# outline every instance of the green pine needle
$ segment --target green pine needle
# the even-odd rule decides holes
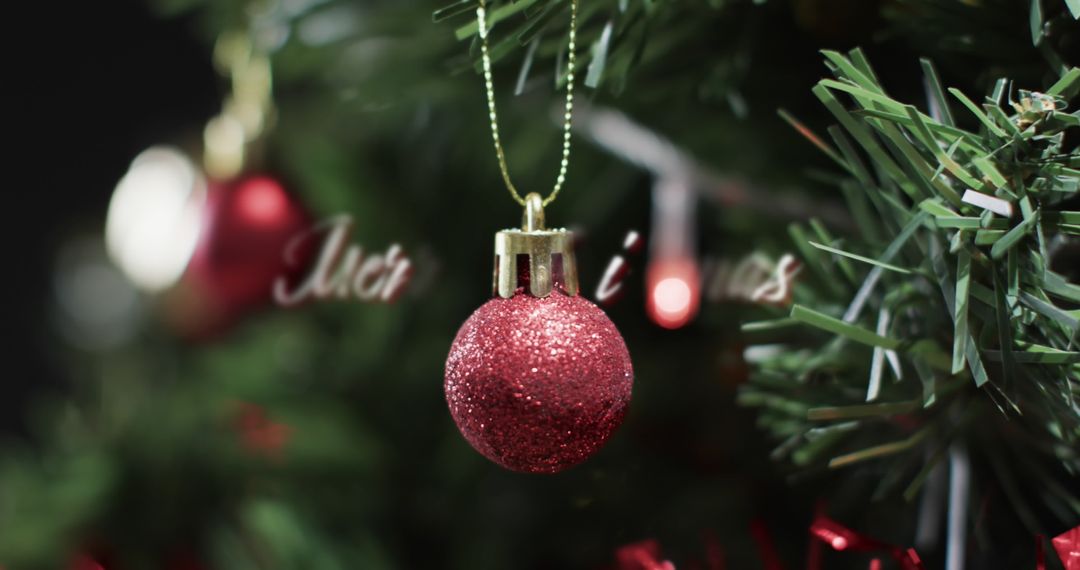
[[[1010,81],[999,80],[983,104],[954,88],[945,89],[930,61],[922,60],[931,115],[886,94],[861,54],[823,53],[834,78],[821,80],[812,91],[841,125],[828,130],[836,147],[828,145],[785,111],[780,115],[850,175],[841,186],[859,220],[862,236],[833,236],[821,224],[793,225],[789,232],[810,271],[815,287],[799,288],[789,318],[748,324],[742,329],[763,343],[780,333],[790,340],[793,325],[819,331],[755,361],[757,369],[740,400],[785,414],[762,421],[784,443],[782,455],[803,466],[824,463],[834,468],[895,456],[900,463],[923,465],[906,484],[895,474],[885,487],[903,490],[910,500],[946,447],[958,440],[970,445],[999,439],[968,436],[954,421],[959,417],[982,430],[993,429],[996,418],[1007,413],[1024,428],[1010,427],[1000,437],[1047,437],[1063,450],[1080,444],[1080,408],[1073,400],[1080,387],[1080,311],[1057,303],[1080,303],[1080,287],[1049,269],[1055,245],[1066,236],[1080,235],[1080,213],[1061,208],[1080,188],[1080,151],[1062,152],[1061,137],[1080,123],[1059,110],[1080,88],[1080,70],[1071,69],[1044,92],[1014,90]],[[1008,202],[1012,210],[992,212],[961,198],[968,189]],[[899,381],[867,389],[867,377],[881,380],[880,368],[887,359]],[[1077,456],[1053,454],[1053,458],[1080,472]],[[954,117],[945,93],[969,112]]]

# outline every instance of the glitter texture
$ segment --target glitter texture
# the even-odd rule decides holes
[[[601,309],[582,297],[555,292],[544,299],[520,293],[509,299],[494,298],[475,311],[459,330],[446,363],[445,392],[451,414],[465,439],[480,453],[509,470],[538,473],[556,473],[584,461],[602,447],[623,420],[630,400],[633,376],[629,354],[620,333]]]

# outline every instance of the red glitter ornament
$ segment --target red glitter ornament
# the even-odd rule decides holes
[[[444,386],[450,412],[465,439],[483,455],[509,470],[536,473],[556,473],[583,461],[598,451],[622,422],[630,400],[633,375],[630,357],[621,335],[601,309],[577,294],[577,281],[569,231],[544,229],[538,195],[528,196],[526,229],[501,231],[496,238],[496,288],[499,296],[482,305],[459,329],[447,359]],[[518,270],[518,255],[530,261]]]
[[[615,326],[598,307],[581,297],[556,292],[543,299],[520,293],[509,299],[495,298],[482,305],[459,330],[446,364],[445,390],[450,411],[462,434],[477,451],[508,469],[525,472],[554,473],[580,463],[600,449],[623,420],[630,400],[633,374],[629,353]]]

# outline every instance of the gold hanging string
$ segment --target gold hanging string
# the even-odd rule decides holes
[[[489,51],[488,35],[489,31],[486,16],[486,0],[479,0],[479,5],[476,11],[480,40],[485,84],[493,142],[500,170],[505,184],[514,200],[524,207],[526,202],[511,180],[504,151],[500,140]],[[567,60],[567,79],[565,111],[563,129],[563,146],[559,172],[554,186],[551,192],[543,201],[544,207],[556,199],[565,182],[570,157],[574,81],[578,0],[570,0],[571,10]]]

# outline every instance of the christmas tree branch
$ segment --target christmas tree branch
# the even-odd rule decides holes
[[[906,453],[917,463],[929,461],[958,436],[978,454],[997,456],[1001,440],[1039,465],[1050,464],[1055,473],[1080,467],[1075,457],[1019,444],[1020,439],[1038,434],[1068,448],[1080,439],[1080,412],[1075,395],[1080,379],[1080,354],[1076,347],[1078,287],[1053,270],[1056,255],[1070,244],[1080,212],[1068,209],[1080,183],[1076,153],[1063,138],[1080,124],[1080,114],[1066,112],[1066,102],[1080,87],[1080,70],[1070,70],[1043,92],[1014,89],[1011,82],[1000,79],[987,97],[976,101],[956,89],[945,89],[930,62],[922,61],[929,102],[927,112],[889,96],[857,50],[849,54],[823,53],[834,78],[822,79],[812,91],[840,123],[841,129],[830,129],[835,149],[788,114],[784,118],[850,175],[848,199],[866,231],[854,238],[834,238],[816,224],[792,226],[791,234],[817,278],[819,287],[801,289],[789,318],[809,326],[809,337],[755,359],[757,371],[740,396],[741,403],[761,408],[761,424],[784,441],[781,454],[806,465],[828,458],[830,468]],[[1056,482],[1031,493],[1050,505],[1080,505],[1070,486]],[[761,336],[779,330],[774,321],[745,325],[744,331]],[[929,471],[926,467],[908,485],[910,500]],[[893,380],[883,382],[888,354]],[[974,413],[981,421],[956,423]],[[1000,430],[987,442],[985,430]]]

